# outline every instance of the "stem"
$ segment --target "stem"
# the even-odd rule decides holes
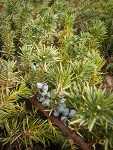
[[[36,107],[48,118],[56,125],[66,134],[67,134],[67,135],[69,139],[73,139],[74,141],[78,143],[79,147],[83,150],[91,150],[91,149],[87,143],[79,136],[76,132],[72,131],[62,123],[60,119],[54,116],[52,115],[54,114],[49,115],[49,112],[45,111],[45,107],[44,107],[38,102],[37,98],[38,94],[35,94],[31,99],[32,104]]]

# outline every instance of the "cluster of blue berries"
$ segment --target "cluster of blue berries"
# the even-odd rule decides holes
[[[65,99],[60,99],[59,102],[59,104],[54,111],[53,114],[55,117],[59,117],[60,115],[61,119],[61,120],[65,126],[67,126],[68,118],[68,116],[72,118],[73,118],[76,112],[74,109],[69,110],[66,106],[65,101]],[[45,107],[49,107],[51,106],[51,102],[50,98],[51,96],[49,91],[48,93],[48,85],[43,83],[37,83],[37,88],[41,90],[41,95],[42,95],[39,100],[40,103],[41,101],[41,104]]]
[[[48,92],[48,85],[46,84],[41,83],[37,83],[37,88],[41,90],[41,96],[39,100],[39,102],[41,102],[44,107],[50,107],[51,105],[50,96],[50,92]]]
[[[56,108],[53,114],[53,115],[57,117],[61,116],[61,121],[65,124],[63,125],[67,126],[68,118],[67,119],[68,116],[72,118],[72,116],[73,118],[76,112],[74,109],[69,110],[66,106],[65,101],[65,99],[60,99],[59,102],[59,106],[57,107]]]

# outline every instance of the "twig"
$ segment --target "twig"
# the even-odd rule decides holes
[[[91,149],[87,143],[79,136],[76,132],[72,131],[61,122],[59,118],[56,117],[51,114],[50,116],[49,113],[50,112],[45,111],[45,107],[44,107],[38,102],[37,98],[37,94],[35,94],[31,99],[31,101],[34,107],[35,106],[36,107],[48,118],[56,125],[66,134],[67,134],[68,138],[71,139],[75,140],[78,144],[81,149],[84,150],[91,150]]]

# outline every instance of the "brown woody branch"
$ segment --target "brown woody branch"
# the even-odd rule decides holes
[[[45,107],[42,106],[41,103],[38,102],[37,98],[37,94],[35,94],[31,99],[31,101],[34,107],[35,106],[36,107],[48,118],[56,125],[66,134],[67,134],[68,138],[71,139],[75,140],[76,143],[77,141],[77,143],[82,150],[91,150],[91,149],[87,143],[79,136],[76,132],[72,131],[61,122],[60,119],[54,116],[52,115],[54,114],[49,115],[49,112],[45,111]]]

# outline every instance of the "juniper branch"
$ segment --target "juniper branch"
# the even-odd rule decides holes
[[[91,149],[87,143],[79,136],[76,132],[72,131],[61,122],[59,118],[54,117],[52,114],[50,116],[48,111],[45,111],[45,107],[44,107],[35,99],[37,99],[37,95],[39,94],[35,94],[31,99],[31,101],[34,107],[35,106],[36,107],[48,118],[56,125],[66,134],[67,134],[67,135],[69,139],[73,139],[74,141],[78,143],[79,147],[83,149],[81,150],[91,150]]]

